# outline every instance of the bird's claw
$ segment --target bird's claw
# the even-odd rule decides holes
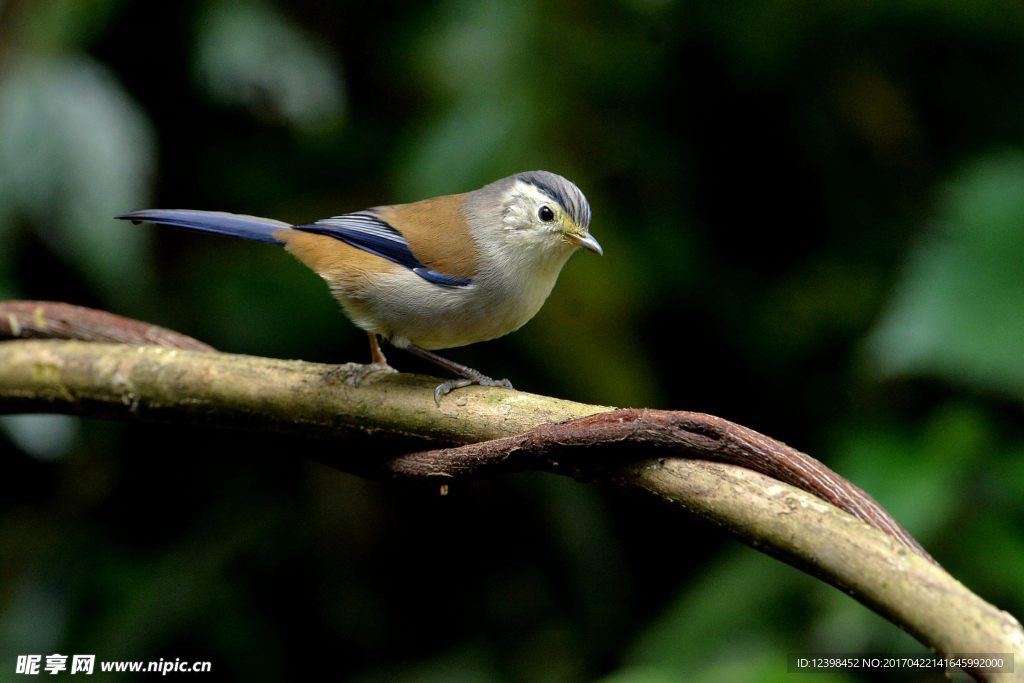
[[[368,376],[378,373],[385,373],[387,374],[399,372],[385,362],[376,362],[369,364],[360,366],[349,375],[346,381],[349,386],[356,387]]]
[[[495,380],[485,376],[471,379],[467,378],[447,381],[436,387],[434,394],[434,399],[437,406],[440,407],[441,398],[455,389],[476,385],[492,387],[499,387],[512,390],[513,386],[508,379]]]

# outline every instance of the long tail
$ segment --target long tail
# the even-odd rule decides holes
[[[217,212],[190,210],[140,210],[116,216],[117,219],[130,220],[134,223],[148,222],[188,229],[209,232],[280,245],[285,243],[273,235],[278,231],[292,228],[290,224],[275,220],[251,216]]]

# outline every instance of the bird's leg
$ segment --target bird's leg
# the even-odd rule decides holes
[[[384,367],[389,367],[386,359],[382,351],[376,334],[372,333],[368,333],[370,344],[372,364]]]
[[[508,379],[494,380],[473,369],[445,358],[432,352],[406,341],[398,342],[392,341],[396,346],[437,364],[462,377],[463,379],[447,381],[437,387],[434,392],[435,403],[439,406],[441,397],[456,389],[476,384],[483,386],[493,386],[513,389],[512,385]]]
[[[381,350],[376,334],[372,333],[368,333],[370,344],[372,362],[368,365],[360,366],[349,378],[349,385],[356,386],[367,376],[378,372],[389,373],[398,372],[388,364],[386,359]]]

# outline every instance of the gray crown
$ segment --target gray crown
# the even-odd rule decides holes
[[[562,208],[577,225],[584,229],[588,229],[591,221],[591,208],[585,196],[574,183],[559,175],[545,171],[539,170],[516,174],[512,178],[531,184],[561,206]]]

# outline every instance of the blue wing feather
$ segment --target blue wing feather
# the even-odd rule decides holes
[[[407,240],[401,233],[370,211],[363,211],[321,220],[309,225],[293,226],[297,230],[329,236],[408,268],[427,281],[444,286],[459,287],[470,285],[473,280],[443,274],[428,268],[418,260],[409,248]]]
[[[437,284],[454,287],[461,287],[470,285],[473,281],[470,279],[447,275],[421,266],[412,269],[414,273],[431,282]]]

